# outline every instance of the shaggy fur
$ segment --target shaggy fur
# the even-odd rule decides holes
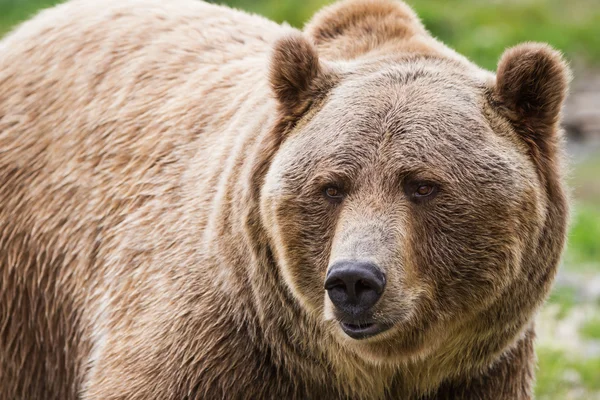
[[[497,75],[482,70],[431,37],[407,5],[393,0],[345,0],[320,11],[302,32],[234,10],[190,0],[74,0],[37,16],[0,41],[0,399],[136,399],[277,398],[530,399],[535,360],[533,316],[550,289],[563,246],[568,209],[561,179],[559,113],[567,88],[569,71],[558,53],[544,45],[527,44],[508,50],[501,58]],[[373,314],[378,322],[394,324],[392,329],[366,340],[352,340],[342,332],[323,286],[327,268],[337,260],[369,259],[385,271],[388,285]],[[437,187],[437,196],[418,202],[411,194],[422,181]],[[346,195],[340,204],[326,201],[322,191],[333,185]]]

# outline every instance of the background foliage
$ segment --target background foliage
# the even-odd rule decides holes
[[[440,39],[482,66],[493,69],[500,53],[505,48],[523,41],[545,41],[566,52],[570,59],[585,62],[600,61],[600,8],[598,0],[412,0],[408,0],[409,5],[413,6],[429,30]],[[221,3],[267,16],[279,22],[285,21],[294,26],[300,27],[321,7],[331,2],[326,0],[213,0],[212,2]],[[58,0],[0,0],[0,35],[18,22],[31,16],[36,10],[58,3]]]

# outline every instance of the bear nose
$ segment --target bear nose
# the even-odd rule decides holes
[[[375,265],[368,262],[346,261],[334,263],[328,272],[325,284],[325,288],[328,292],[329,297],[334,305],[342,311],[355,317],[359,316],[373,306],[379,299],[383,293],[386,282],[384,273]]]

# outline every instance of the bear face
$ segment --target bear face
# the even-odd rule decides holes
[[[497,81],[455,60],[424,57],[395,58],[350,64],[320,62],[316,50],[302,36],[281,41],[275,51],[271,81],[281,106],[282,119],[290,129],[281,131],[282,143],[271,161],[261,192],[261,215],[285,284],[306,311],[347,347],[376,362],[394,362],[433,353],[439,345],[464,341],[465,328],[488,324],[490,310],[511,301],[511,290],[531,273],[527,268],[553,269],[551,264],[530,263],[529,258],[541,243],[548,211],[546,182],[553,173],[545,161],[555,149],[555,124],[566,87],[567,73],[560,56],[543,46],[529,45],[508,52],[501,62]],[[548,289],[538,281],[529,299],[538,304]],[[523,325],[521,314],[501,323],[507,325]],[[286,60],[298,67],[290,72]],[[517,64],[521,70],[506,72]]]

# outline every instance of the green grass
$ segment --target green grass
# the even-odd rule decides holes
[[[536,382],[535,391],[536,397],[541,399],[546,398],[565,398],[570,385],[564,383],[564,373],[565,367],[569,362],[564,353],[560,351],[542,348],[537,348],[538,368],[536,374]]]
[[[600,358],[590,358],[592,359],[583,360],[572,364],[573,368],[579,373],[582,380],[583,386],[592,391],[596,392],[600,391]]]
[[[600,153],[574,165],[568,179],[575,202],[573,208],[566,252],[564,259],[565,264],[574,270],[596,273],[600,273]]]
[[[582,60],[586,62],[600,62],[600,8],[596,0],[577,0],[573,1],[555,0],[503,0],[497,1],[459,0],[410,0],[430,31],[444,41],[479,64],[489,69],[495,69],[498,58],[505,48],[526,41],[536,41],[547,42],[566,53],[570,59]]]
[[[574,197],[583,202],[587,202],[596,205],[596,210],[600,211],[600,155],[597,154],[595,157],[590,157],[585,160],[574,165],[569,178],[569,184],[572,188]]]
[[[537,348],[538,368],[536,376],[535,394],[537,399],[563,399],[574,398],[585,399],[598,398],[593,396],[598,396],[598,391],[600,391],[600,358],[583,359],[571,356],[560,350],[544,348]],[[575,390],[581,397],[573,397],[568,394]]]
[[[18,23],[31,17],[37,13],[40,9],[49,7],[61,2],[60,0],[0,0],[0,36],[7,32]]]
[[[568,240],[565,262],[571,266],[577,266],[581,269],[592,270],[596,272],[600,272],[600,206],[593,203],[577,203],[574,208]]]
[[[578,357],[567,350],[574,340],[580,340],[579,344],[584,346],[600,341],[600,298],[588,299],[581,295],[579,288],[561,286],[554,289],[548,301],[549,305],[558,306],[559,310],[555,318],[562,323],[575,323],[573,319],[566,319],[573,312],[583,312],[586,318],[577,329],[579,337],[568,339],[571,343],[564,343],[564,338],[556,341],[559,348],[548,348],[541,345],[537,345],[538,365],[536,391],[536,398],[556,400],[569,399],[600,399],[600,357],[587,354],[585,350]],[[574,164],[569,181],[575,200],[566,251],[562,268],[564,272],[585,278],[600,274],[600,179],[600,154],[596,154],[585,162]]]
[[[572,308],[578,304],[578,297],[575,288],[562,286],[564,287],[556,287],[549,296],[548,303],[557,305],[559,307],[557,317],[560,320],[564,319],[572,309]]]
[[[600,340],[600,317],[595,316],[584,323],[580,330],[582,337],[592,340]],[[599,378],[600,380],[600,375]]]

